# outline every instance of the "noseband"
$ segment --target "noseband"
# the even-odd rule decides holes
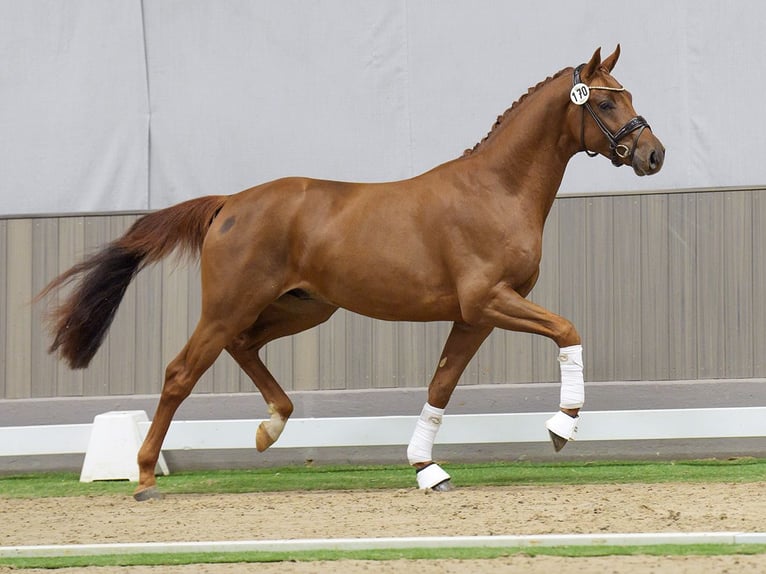
[[[611,158],[612,164],[617,167],[621,166],[621,161],[628,157],[632,165],[635,147],[644,129],[651,127],[642,116],[636,116],[630,120],[615,133],[612,132],[595,112],[589,102],[589,92],[593,90],[624,91],[624,87],[616,88],[604,86],[588,86],[581,82],[580,73],[585,64],[581,64],[573,72],[573,87],[571,95],[572,102],[583,108],[581,127],[581,146],[589,157],[595,157],[598,153],[589,151],[585,144],[584,136],[585,126],[585,111],[587,110],[593,119],[610,143]],[[632,149],[625,144],[619,143],[622,138],[639,129],[638,135],[634,140],[634,145]]]

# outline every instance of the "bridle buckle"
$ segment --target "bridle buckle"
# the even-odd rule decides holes
[[[631,154],[631,149],[627,145],[623,144],[618,144],[614,149],[614,153],[619,157],[623,159],[627,158]]]

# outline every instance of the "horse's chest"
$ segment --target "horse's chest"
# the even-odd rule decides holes
[[[542,254],[541,241],[525,241],[508,245],[502,255],[502,264],[504,279],[511,284],[515,286],[526,284],[531,278],[536,276],[538,272]]]

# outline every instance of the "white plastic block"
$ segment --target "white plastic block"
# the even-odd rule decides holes
[[[139,480],[139,471],[137,461],[137,455],[144,438],[139,423],[149,423],[146,411],[134,411],[113,411],[97,415],[94,419],[80,478],[80,482],[90,482],[100,480],[127,480],[135,482]],[[169,470],[161,452],[157,465],[162,474],[169,475]]]

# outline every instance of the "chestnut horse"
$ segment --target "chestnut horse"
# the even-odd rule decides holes
[[[557,451],[573,437],[584,396],[581,338],[571,322],[525,299],[539,275],[543,227],[570,158],[581,151],[610,158],[616,166],[630,165],[637,175],[655,174],[663,165],[664,147],[633,108],[631,96],[610,74],[619,57],[619,47],[602,62],[599,48],[585,65],[565,69],[533,87],[499,118],[485,139],[459,157],[409,180],[376,184],[336,182],[293,177],[266,183],[230,196],[204,196],[141,217],[123,236],[53,280],[40,297],[76,280],[70,295],[51,312],[53,340],[51,352],[58,350],[72,368],[85,368],[100,346],[128,284],[140,270],[178,250],[201,260],[202,316],[182,352],[168,364],[157,409],[138,455],[140,481],[134,495],[138,501],[161,496],[155,482],[155,465],[175,411],[224,348],[253,381],[267,404],[272,418],[261,423],[256,434],[256,448],[262,452],[277,440],[294,406],[259,357],[259,350],[272,340],[304,331],[327,320],[340,307],[374,318],[392,321],[449,321],[453,323],[406,454],[422,489],[450,490],[449,475],[432,461],[431,450],[446,405],[465,367],[494,327],[550,337],[561,349],[559,357],[562,381],[560,409],[546,424]]]

